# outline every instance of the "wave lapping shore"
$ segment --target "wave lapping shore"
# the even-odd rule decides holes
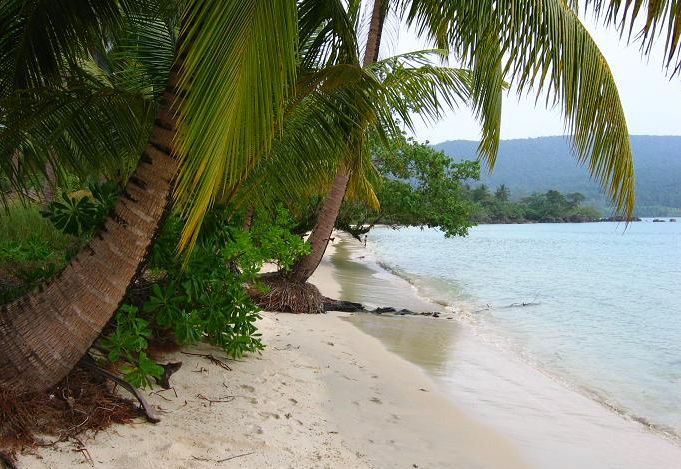
[[[681,448],[671,433],[657,430],[641,420],[614,410],[605,398],[596,400],[587,392],[578,392],[578,388],[548,372],[546,366],[516,352],[497,331],[481,326],[482,316],[471,308],[473,298],[469,303],[445,307],[455,314],[444,320],[408,317],[391,318],[357,314],[351,321],[366,332],[379,338],[393,351],[422,366],[437,380],[448,395],[472,417],[482,421],[511,439],[532,467],[571,468],[575,467],[640,468],[655,467],[676,468],[681,457]],[[444,288],[424,289],[423,280],[410,275],[410,281],[395,274],[405,275],[382,250],[383,257],[378,257],[358,243],[346,238],[337,248],[334,260],[343,289],[343,297],[351,301],[367,301],[371,298],[391,298],[392,305],[420,301],[427,310],[447,303],[442,295],[436,303],[428,301],[428,293],[442,294]],[[529,308],[510,308],[519,319],[522,314],[540,314]],[[380,264],[386,260],[391,272],[385,271]],[[387,252],[395,252],[395,246],[388,245]],[[464,291],[457,291],[458,297],[465,297]],[[419,251],[414,249],[409,255],[416,256]]]

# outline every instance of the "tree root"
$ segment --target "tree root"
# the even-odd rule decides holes
[[[122,387],[132,394],[139,402],[144,413],[148,421],[152,423],[156,423],[160,422],[160,418],[156,414],[155,410],[148,403],[139,390],[123,379],[113,373],[98,366],[91,359],[85,358],[80,361],[81,366],[114,382]]]
[[[315,314],[324,313],[323,297],[315,285],[308,283],[303,283],[292,281],[280,274],[266,275],[261,276],[261,280],[270,289],[264,293],[254,288],[250,288],[248,292],[258,306],[266,310],[271,311],[287,312],[299,314]]]
[[[0,447],[10,451],[25,446],[43,446],[35,435],[55,436],[57,441],[64,441],[75,438],[86,431],[98,432],[114,424],[124,424],[139,416],[141,411],[129,400],[111,392],[99,374],[95,373],[79,365],[70,374],[54,387],[44,392],[16,394],[0,391]]]
[[[159,365],[164,368],[164,374],[159,378],[155,378],[158,385],[167,390],[171,388],[170,382],[169,381],[171,376],[181,368],[183,362],[170,362],[172,363],[163,364]]]

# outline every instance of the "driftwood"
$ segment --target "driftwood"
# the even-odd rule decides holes
[[[183,362],[173,362],[169,363],[160,365],[165,369],[163,375],[159,378],[155,378],[158,385],[162,387],[165,390],[172,389],[169,381],[171,376],[181,368]]]
[[[438,318],[441,313],[437,311],[423,312],[417,312],[407,309],[396,309],[398,308],[388,306],[384,307],[379,307],[372,309],[368,309],[364,304],[349,301],[332,299],[327,297],[323,297],[323,305],[325,311],[356,312],[369,313],[379,315],[384,314],[418,316],[428,316]]]
[[[148,421],[152,423],[157,423],[161,421],[156,414],[155,410],[149,404],[146,399],[139,390],[126,381],[115,374],[96,365],[93,360],[86,357],[80,361],[80,365],[87,369],[108,379],[121,386],[129,392],[138,400],[145,415]]]

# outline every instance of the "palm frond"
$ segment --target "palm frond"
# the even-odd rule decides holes
[[[453,0],[446,3],[432,0],[410,0],[407,19],[422,33],[426,33],[441,46],[446,46],[474,72],[474,97],[478,102],[479,112],[498,114],[504,79],[508,77],[521,93],[535,92],[537,96],[547,95],[547,105],[560,103],[577,159],[588,166],[591,175],[606,189],[618,211],[631,215],[634,207],[634,170],[629,136],[622,106],[614,80],[606,60],[574,11],[565,0]],[[496,146],[482,144],[481,157],[493,166]]]
[[[0,174],[8,177],[16,185],[16,189],[23,189],[35,183],[48,162],[58,171],[66,170],[81,176],[105,175],[125,179],[127,171],[133,164],[148,133],[155,108],[145,95],[114,87],[103,75],[98,76],[80,71],[77,76],[74,70],[67,86],[15,92],[12,96],[0,98],[0,107],[6,112],[0,121]],[[23,178],[11,177],[16,170],[11,163],[12,155],[20,155],[24,167],[33,169]]]
[[[55,85],[62,79],[70,66],[86,55],[92,47],[103,46],[111,35],[120,29],[126,14],[148,10],[156,5],[156,1],[130,0],[3,0],[0,4],[0,84],[0,94],[6,93],[2,90]]]
[[[302,0],[298,2],[301,69],[318,69],[329,65],[343,63],[357,63],[359,54],[354,26],[346,11],[344,4],[341,0],[330,0],[321,2],[317,0]]]
[[[297,19],[296,4],[293,0],[266,2],[255,0],[241,0],[237,2],[224,2],[220,0],[193,0],[184,22],[180,45],[181,73],[180,87],[187,91],[179,110],[179,120],[182,124],[176,144],[182,159],[176,194],[187,220],[181,239],[182,247],[191,247],[196,239],[203,216],[214,201],[244,178],[246,171],[254,165],[258,157],[268,152],[282,122],[285,103],[295,83],[297,48]]]
[[[641,42],[643,53],[649,54],[655,41],[660,37],[664,38],[665,65],[673,76],[681,71],[681,3],[677,0],[583,0],[585,8],[594,12],[596,16],[613,25],[629,40],[633,39]],[[573,6],[578,10],[580,2],[576,0],[572,0]],[[640,23],[640,29],[635,30]]]

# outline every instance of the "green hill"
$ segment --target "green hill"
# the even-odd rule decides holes
[[[587,198],[588,202],[609,212],[610,207],[598,185],[591,180],[586,169],[577,164],[567,140],[563,136],[502,140],[496,167],[492,174],[483,174],[482,183],[495,187],[502,184],[508,186],[515,198],[525,196],[535,192],[544,192],[550,189],[556,189],[562,192],[582,192]],[[637,181],[637,216],[650,216],[681,215],[681,136],[631,136],[634,155]],[[476,158],[477,141],[454,140],[433,145],[457,160]]]

